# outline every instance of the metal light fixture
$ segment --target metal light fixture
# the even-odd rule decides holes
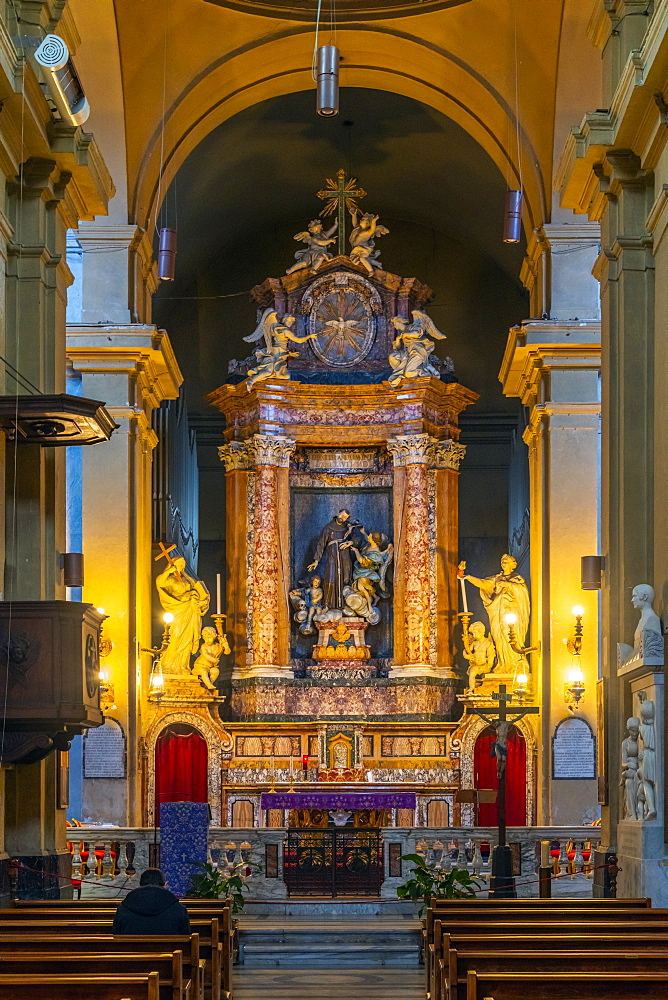
[[[331,117],[337,115],[339,110],[339,66],[340,56],[339,49],[333,45],[325,45],[318,48],[317,55],[317,114],[324,117]]]
[[[573,607],[572,612],[575,618],[575,624],[573,634],[566,642],[569,651],[573,657],[572,665],[568,672],[565,687],[565,701],[571,711],[576,711],[585,692],[584,677],[581,666],[581,654],[583,638],[583,629],[582,620],[584,613],[584,608],[578,605]]]
[[[521,238],[521,217],[523,196],[521,190],[508,190],[506,194],[504,222],[504,228],[503,241],[506,243],[519,243]]]
[[[158,269],[158,278],[162,280],[170,281],[175,279],[175,262],[177,250],[177,231],[172,228],[161,228],[159,236]]]

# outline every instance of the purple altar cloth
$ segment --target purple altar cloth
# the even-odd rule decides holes
[[[391,791],[387,792],[342,792],[330,791],[284,792],[264,792],[261,796],[261,809],[343,809],[347,810],[395,808],[416,809],[416,794],[412,792]]]

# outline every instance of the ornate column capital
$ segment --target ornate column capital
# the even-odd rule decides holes
[[[413,465],[433,465],[435,460],[435,449],[437,444],[436,440],[426,433],[419,434],[399,435],[387,441],[387,449],[392,455],[395,468]]]
[[[421,434],[399,435],[388,440],[387,445],[388,451],[392,454],[395,468],[416,465],[424,465],[434,468],[447,468],[457,471],[466,451],[466,447],[450,439],[438,441],[425,432]]]
[[[253,452],[255,465],[268,465],[288,469],[291,455],[297,446],[294,440],[282,436],[272,435],[255,434],[249,444]]]
[[[450,469],[457,472],[466,453],[466,446],[448,438],[448,440],[437,442],[434,449],[434,464],[436,468],[443,469]]]
[[[254,454],[251,442],[247,441],[235,441],[233,440],[219,447],[218,452],[219,457],[226,467],[226,472],[235,471],[248,471],[253,467],[254,461]]]

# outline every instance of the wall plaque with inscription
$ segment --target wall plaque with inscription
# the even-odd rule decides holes
[[[596,741],[592,730],[587,721],[579,717],[570,717],[561,721],[556,727],[552,741],[552,780],[590,780],[596,778]]]
[[[124,732],[120,724],[111,719],[107,718],[103,726],[88,731],[84,738],[84,778],[126,778],[126,741]]]

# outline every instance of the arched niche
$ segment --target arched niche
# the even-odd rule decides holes
[[[144,764],[145,769],[144,812],[146,825],[153,826],[155,818],[155,763],[156,745],[161,732],[170,726],[179,725],[186,725],[197,731],[206,740],[207,750],[207,774],[209,802],[214,826],[221,824],[221,802],[222,790],[221,767],[221,753],[232,749],[232,739],[224,730],[220,730],[199,715],[187,712],[174,712],[159,716],[150,726],[145,738],[145,747]]]
[[[161,804],[171,802],[208,802],[208,748],[204,736],[192,725],[184,723],[172,723],[162,729],[156,740],[154,765],[155,775],[155,798],[154,802],[155,820],[159,825]]]
[[[475,714],[466,714],[459,727],[451,736],[451,742],[459,740],[461,744],[460,771],[460,788],[465,789],[475,788],[474,780],[475,746],[478,738],[488,725],[485,721]],[[526,742],[526,825],[535,825],[536,795],[536,762],[537,748],[535,735],[528,717],[524,717],[515,724]],[[461,807],[461,826],[474,826],[474,805],[464,804]]]

